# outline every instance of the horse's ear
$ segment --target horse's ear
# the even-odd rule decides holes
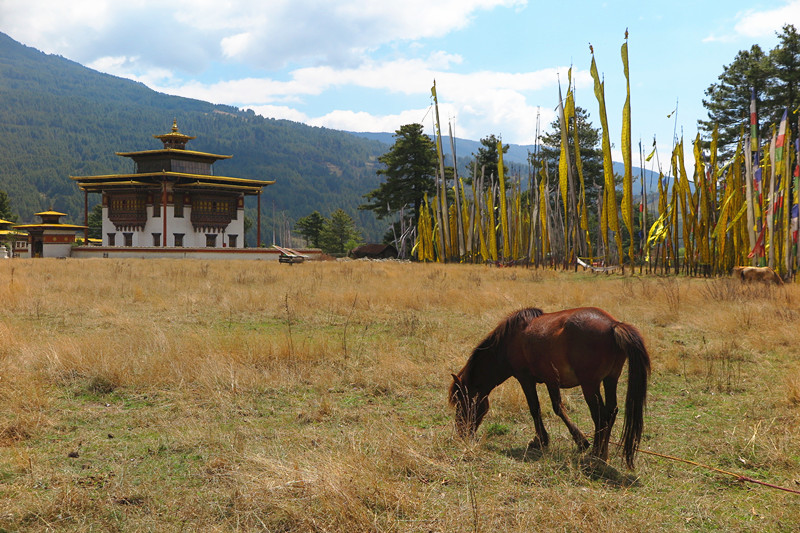
[[[455,374],[450,373],[453,378],[454,382],[455,383],[460,386],[461,385],[462,385],[461,379]]]

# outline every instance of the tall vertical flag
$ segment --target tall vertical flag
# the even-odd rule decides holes
[[[592,258],[592,248],[588,230],[588,218],[585,189],[585,185],[579,138],[578,118],[575,111],[574,92],[570,91],[567,100],[567,109],[570,114],[575,117],[575,126],[573,129],[573,145],[575,165],[577,172],[579,183],[578,215],[580,219],[580,227],[584,234],[584,238],[587,246],[590,259]],[[568,72],[568,78],[570,87],[572,86],[571,77],[571,67]]]
[[[565,258],[568,253],[569,227],[568,204],[568,186],[569,182],[568,175],[571,164],[569,160],[568,133],[569,124],[565,112],[562,97],[560,82],[559,80],[559,108],[560,138],[559,175],[559,185],[564,212],[564,242]]]
[[[504,174],[503,151],[502,141],[498,141],[497,145],[498,159],[499,196],[500,204],[501,227],[503,236],[503,260],[508,262],[511,258],[507,210],[506,197],[506,191]]]
[[[634,242],[633,225],[632,202],[632,166],[631,143],[631,116],[630,93],[629,71],[628,58],[628,48],[627,44],[628,32],[626,28],[625,37],[625,42],[621,48],[621,53],[627,90],[627,95],[623,109],[623,114],[621,144],[625,172],[623,180],[623,195],[621,208],[623,221],[628,231],[630,237],[629,250],[629,258],[632,269],[634,265]],[[620,257],[623,253],[620,249]]]
[[[445,262],[449,256],[448,244],[450,240],[449,229],[449,211],[447,203],[447,193],[446,180],[442,147],[441,142],[441,133],[438,106],[438,98],[436,90],[436,84],[434,80],[431,90],[432,97],[434,101],[435,115],[435,125],[436,147],[440,170],[440,180],[441,185],[437,188],[439,192],[439,205],[436,207],[442,210],[440,215],[442,223],[439,226],[441,247],[439,251],[439,261]]]
[[[615,189],[607,116],[604,95],[604,84],[600,80],[593,53],[593,49],[590,44],[592,58],[590,72],[594,81],[594,90],[599,106],[599,114],[602,130],[602,144],[604,177],[603,200],[602,218],[608,220],[608,228],[613,230],[618,252],[618,259],[621,263],[621,257],[623,253],[617,212]],[[606,231],[602,231],[604,244],[607,240]],[[608,247],[606,247],[606,256],[608,259]]]
[[[755,88],[751,86],[750,120],[750,131],[751,151],[756,154],[758,150],[758,138],[756,96]]]
[[[785,143],[786,139],[787,119],[788,110],[785,109],[782,119],[780,123],[778,133],[775,144],[775,158],[773,163],[776,169],[776,174],[782,176],[786,173],[783,172],[783,160]]]
[[[800,211],[800,138],[795,140],[795,151],[796,163],[793,174],[794,182],[794,201],[791,210],[791,223],[793,239],[796,247],[798,242],[798,234],[800,229],[798,226]],[[798,256],[800,256],[800,250],[798,250]]]

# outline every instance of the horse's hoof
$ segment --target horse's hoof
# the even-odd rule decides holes
[[[582,452],[586,451],[590,446],[590,444],[587,439],[583,439],[582,441],[578,443],[579,450]]]
[[[538,436],[528,443],[527,450],[541,450],[547,447],[547,443],[542,441]]]

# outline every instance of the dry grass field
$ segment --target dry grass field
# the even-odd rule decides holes
[[[540,454],[525,453],[534,428],[520,387],[512,379],[493,392],[491,409],[473,442],[457,439],[445,397],[451,373],[461,368],[471,350],[507,313],[533,305],[548,311],[594,304],[642,330],[653,362],[642,449],[675,456],[800,491],[800,286],[741,286],[728,279],[642,278],[472,266],[369,262],[319,262],[290,267],[276,263],[173,260],[44,260],[0,261],[0,531],[393,531],[433,532],[496,531],[800,531],[800,495],[752,484],[697,466],[639,453],[635,472],[628,472],[615,448],[606,472],[587,469],[560,419],[542,402],[551,448]],[[588,410],[578,390],[566,393],[569,414],[586,433],[592,431]],[[623,373],[620,396],[624,396],[627,368]],[[620,414],[613,441],[622,429]]]

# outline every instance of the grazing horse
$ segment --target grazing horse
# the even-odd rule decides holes
[[[491,391],[512,376],[519,382],[526,397],[537,435],[531,446],[546,447],[550,440],[543,424],[536,386],[540,382],[546,385],[555,414],[563,420],[581,451],[590,447],[587,438],[569,418],[562,402],[560,389],[580,386],[591,413],[595,428],[592,454],[604,460],[608,458],[609,437],[617,414],[616,388],[625,360],[630,364],[622,440],[623,452],[627,466],[632,469],[636,450],[641,439],[650,361],[642,336],[634,326],[617,321],[602,309],[587,307],[550,313],[534,308],[523,309],[511,315],[499,324],[474,350],[466,364],[454,377],[449,392],[449,402],[456,407],[456,428],[461,436],[473,436],[489,408],[488,397]],[[605,393],[605,399],[600,395],[601,382]]]

